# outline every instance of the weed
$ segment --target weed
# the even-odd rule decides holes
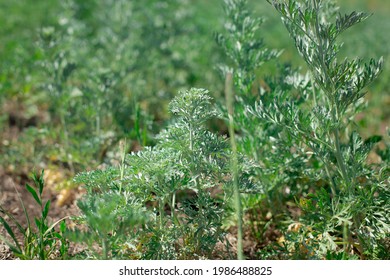
[[[224,76],[233,75],[234,87],[230,90],[234,96],[232,100],[233,110],[227,106],[220,105],[220,109],[223,116],[229,124],[234,126],[234,130],[229,130],[231,138],[237,137],[237,148],[240,152],[253,159],[258,167],[255,171],[261,186],[257,193],[241,194],[241,201],[244,213],[256,216],[256,212],[263,212],[260,208],[264,206],[263,199],[267,201],[272,215],[272,219],[276,219],[287,212],[285,205],[287,199],[285,193],[286,185],[291,190],[299,175],[307,167],[303,160],[296,155],[291,153],[291,147],[296,146],[298,154],[301,148],[296,144],[295,140],[287,135],[280,127],[260,119],[249,113],[249,108],[255,109],[255,105],[258,101],[271,105],[277,97],[277,88],[289,89],[293,87],[288,79],[293,76],[301,77],[285,64],[276,77],[261,77],[257,75],[259,69],[266,64],[278,58],[282,52],[267,48],[264,41],[258,36],[265,20],[261,17],[255,17],[248,9],[247,1],[237,0],[225,1],[225,9],[228,20],[225,25],[225,32],[216,36],[217,42],[224,50],[228,59],[227,63],[220,67]],[[268,223],[249,218],[248,222],[253,234],[260,237],[257,242],[261,243],[265,229],[257,227],[260,223],[266,227]],[[292,190],[296,192],[301,190]],[[228,111],[224,108],[228,107]]]
[[[64,234],[66,226],[65,221],[66,217],[50,225],[47,220],[51,202],[49,199],[45,204],[42,199],[42,195],[44,187],[44,182],[43,177],[44,173],[43,171],[39,176],[34,173],[32,178],[34,182],[35,188],[26,183],[26,189],[30,194],[40,208],[40,217],[34,218],[36,228],[31,223],[30,216],[22,200],[21,201],[21,205],[23,209],[27,224],[26,228],[10,213],[0,205],[0,213],[1,211],[0,221],[13,241],[11,241],[4,236],[0,236],[0,237],[9,247],[15,256],[16,257],[22,259],[39,259],[44,260],[54,258],[67,258],[68,248],[68,243],[63,234]],[[14,225],[23,238],[23,241],[20,241],[13,227]],[[57,225],[59,225],[59,231],[54,230]],[[11,220],[13,224],[11,224],[6,220]]]
[[[365,93],[367,89],[388,92],[388,79],[376,79],[384,67],[381,59],[367,61],[343,58],[350,53],[388,54],[386,36],[370,35],[361,29],[344,37],[345,31],[369,17],[363,13],[340,14],[334,0],[273,0],[253,2],[242,0],[224,0],[225,18],[217,15],[218,4],[205,1],[171,0],[127,1],[84,1],[68,0],[60,3],[39,3],[41,10],[47,7],[56,17],[40,18],[30,4],[5,4],[5,11],[16,9],[20,17],[11,14],[0,18],[0,38],[5,42],[1,47],[0,102],[4,110],[0,116],[0,151],[2,155],[0,173],[15,173],[36,166],[56,165],[69,170],[62,173],[78,175],[74,179],[87,192],[77,203],[82,215],[74,218],[77,228],[67,229],[64,221],[59,223],[59,232],[48,221],[49,202],[42,202],[43,179],[34,174],[35,187],[26,187],[42,214],[30,225],[31,214],[24,209],[28,225],[26,230],[12,215],[2,208],[1,222],[10,239],[2,237],[20,259],[67,258],[67,239],[86,245],[84,252],[70,257],[78,259],[188,259],[234,258],[305,259],[389,259],[389,135],[375,135],[372,127],[387,121],[386,94],[368,107],[364,99],[376,96]],[[271,25],[256,12],[269,8],[271,3],[287,30],[269,13]],[[209,27],[222,22],[224,27],[215,37],[217,44],[212,43]],[[41,27],[38,36],[14,31]],[[23,109],[20,120],[14,109],[4,107],[15,103]],[[229,236],[237,227],[237,244],[229,244]],[[384,35],[387,26],[377,17]],[[34,36],[40,38],[37,45],[30,44]],[[296,46],[286,44],[288,37],[288,33]],[[31,28],[16,24],[31,21]],[[216,68],[217,62],[222,77],[218,80]],[[369,112],[370,107],[376,109],[374,118]],[[283,53],[271,46],[284,47]],[[244,244],[251,244],[250,254]],[[303,65],[291,66],[301,60]]]
[[[201,89],[193,89],[179,93],[170,104],[170,111],[178,117],[177,121],[159,134],[157,146],[150,148],[146,147],[142,151],[128,155],[119,167],[112,167],[103,171],[99,170],[79,174],[75,181],[85,183],[88,195],[78,204],[83,213],[83,218],[89,230],[83,234],[90,236],[92,240],[100,239],[104,258],[117,256],[112,252],[108,255],[105,249],[118,246],[117,240],[128,241],[133,249],[127,252],[129,258],[169,259],[211,258],[216,244],[223,239],[222,218],[227,215],[227,206],[232,193],[232,177],[230,173],[230,162],[231,154],[225,139],[215,135],[205,129],[205,122],[216,115],[216,110],[212,108],[208,91]],[[250,178],[250,168],[246,170],[240,163],[238,180],[242,191],[256,187]],[[121,225],[133,228],[127,234],[119,229]],[[129,215],[132,217],[124,222],[119,222]],[[194,197],[185,198],[192,192]],[[115,240],[108,243],[106,239]],[[96,201],[102,201],[97,206]],[[97,232],[97,238],[93,238]]]
[[[306,152],[321,162],[324,170],[324,178],[330,190],[322,188],[300,204],[306,214],[302,218],[308,218],[307,222],[318,236],[320,243],[314,251],[317,257],[325,256],[327,252],[338,250],[337,244],[341,245],[345,258],[349,258],[356,250],[363,256],[366,244],[362,241],[369,239],[366,230],[375,232],[374,239],[378,240],[383,238],[382,234],[388,231],[388,223],[379,219],[369,210],[381,205],[379,212],[386,216],[387,208],[388,191],[382,187],[385,182],[377,182],[377,171],[366,164],[366,158],[373,145],[379,141],[381,137],[372,137],[363,141],[357,132],[350,129],[353,116],[362,109],[364,93],[363,89],[377,77],[381,70],[382,60],[377,61],[373,59],[365,64],[359,59],[339,62],[337,56],[342,45],[335,40],[344,31],[367,18],[366,14],[353,12],[347,15],[336,14],[337,8],[332,1],[312,0],[314,1],[269,1],[280,14],[299,52],[307,64],[310,71],[311,83],[307,83],[307,90],[300,93],[304,101],[302,105],[296,102],[289,92],[282,89],[274,103],[268,105],[260,101],[252,112],[262,119],[285,128],[290,136],[306,146]],[[376,225],[366,225],[367,219]],[[335,22],[329,21],[336,15]],[[381,227],[374,231],[373,227]],[[362,198],[366,202],[362,205]],[[298,80],[294,84],[300,84]],[[338,243],[340,236],[342,241]]]

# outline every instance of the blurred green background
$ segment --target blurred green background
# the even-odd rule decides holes
[[[187,0],[158,1],[154,0],[142,1],[81,0],[67,1],[21,0],[16,1],[0,0],[0,162],[6,170],[13,170],[20,165],[29,167],[61,162],[68,169],[66,162],[71,158],[74,163],[73,173],[91,166],[94,159],[98,165],[106,156],[111,145],[115,145],[123,136],[134,140],[133,151],[144,145],[153,143],[153,137],[169,120],[166,105],[178,90],[195,86],[209,89],[218,99],[222,92],[223,82],[216,69],[217,64],[223,62],[223,54],[214,41],[215,32],[222,31],[224,22],[223,1]],[[373,14],[368,20],[346,32],[341,39],[345,42],[341,55],[349,57],[375,58],[384,57],[385,65],[382,75],[368,89],[368,109],[356,121],[362,128],[362,135],[384,134],[390,118],[390,0],[343,0],[338,2],[342,12],[363,11]],[[50,70],[45,73],[41,68],[42,61],[50,62],[55,55],[55,47],[42,48],[39,43],[42,38],[42,29],[53,26],[69,49],[69,60],[77,60],[77,70],[62,85],[68,89],[68,97],[77,96],[79,91],[93,93],[100,90],[104,79],[116,82],[101,97],[103,101],[96,106],[94,94],[88,101],[72,102],[68,99],[58,99],[56,104],[45,88],[50,84]],[[259,36],[263,37],[269,48],[284,49],[281,61],[290,62],[298,68],[304,65],[277,14],[265,0],[250,0],[254,13],[267,19]],[[275,72],[275,62],[269,62],[259,70],[260,76]],[[65,138],[61,121],[61,115],[69,119],[66,124],[71,140]],[[62,113],[54,112],[61,102],[68,102]],[[77,156],[77,151],[91,149],[91,153]],[[100,80],[96,82],[91,77],[95,70]],[[104,98],[109,99],[109,106],[104,107]],[[69,34],[69,28],[74,28],[74,34]],[[125,7],[130,7],[131,11],[126,14]],[[97,137],[93,142],[90,134]],[[122,52],[118,58],[115,51]],[[126,43],[121,46],[121,37]],[[80,125],[80,121],[85,121],[85,126]],[[15,125],[18,131],[12,130]],[[72,147],[73,151],[66,151]]]

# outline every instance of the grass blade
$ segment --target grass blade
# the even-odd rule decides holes
[[[68,216],[65,217],[60,219],[54,223],[45,231],[44,235],[48,234],[54,227],[62,221],[63,221],[68,218],[71,218]]]
[[[46,203],[42,213],[42,218],[45,219],[46,219],[47,216],[49,211],[51,201],[49,199]]]
[[[21,249],[18,241],[12,229],[9,224],[5,221],[3,217],[0,217],[0,222],[1,222],[8,233],[14,241],[16,246],[17,246],[19,252],[20,251],[21,253]]]
[[[37,203],[41,205],[41,201],[36,192],[29,184],[26,184],[25,186],[28,191],[33,197],[37,202]]]
[[[15,218],[14,216],[9,213],[5,209],[0,206],[0,212],[4,213],[5,215],[11,219],[14,224],[18,229],[20,233],[25,234],[25,230],[21,225]]]
[[[42,195],[43,190],[44,186],[44,180],[43,182],[44,175],[44,171],[43,168],[41,174],[39,178],[36,178],[36,176],[34,176],[34,180],[37,185],[38,183],[39,191],[40,195]]]
[[[14,254],[16,257],[20,257],[23,256],[23,253],[18,243],[17,246],[15,246],[8,241],[8,239],[1,235],[0,236],[0,240],[4,242],[10,249]]]
[[[27,210],[21,197],[20,194],[15,186],[14,187],[14,188],[17,194],[19,200],[23,209],[23,211],[25,215],[27,223],[27,228],[29,229],[31,225],[29,216]],[[26,236],[26,231],[24,230],[20,232],[23,232],[24,236]]]

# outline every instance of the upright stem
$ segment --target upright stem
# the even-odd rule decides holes
[[[239,260],[244,260],[243,251],[243,232],[242,209],[241,200],[238,183],[238,170],[237,147],[235,139],[234,125],[233,94],[233,77],[232,73],[227,73],[225,83],[225,93],[228,112],[229,120],[229,129],[230,139],[232,150],[232,159],[231,166],[233,177],[234,198],[237,218],[237,225],[238,229],[237,240],[237,256]]]
[[[333,80],[329,75],[329,66],[326,62],[326,58],[327,54],[323,47],[325,43],[323,41],[320,29],[320,22],[318,17],[319,9],[320,8],[316,0],[313,0],[313,7],[317,10],[317,14],[315,24],[315,30],[318,40],[318,46],[320,54],[320,63],[324,73],[326,81],[326,85],[322,87],[326,92],[327,97],[330,104],[331,114],[332,112],[333,123],[338,124],[340,123],[340,116],[336,99],[335,101],[336,88]],[[334,137],[335,145],[335,156],[337,161],[337,165],[341,173],[342,179],[350,192],[350,182],[346,168],[346,166],[342,156],[340,141],[340,133],[338,125],[332,132]]]
[[[164,206],[164,202],[161,198],[159,201],[159,227],[161,231],[163,227],[163,220]]]
[[[175,216],[175,210],[176,196],[176,192],[173,192],[172,196],[171,205],[171,214],[172,220],[175,222],[176,221]]]
[[[345,163],[343,159],[342,154],[340,143],[340,137],[339,130],[337,127],[334,132],[335,143],[336,147],[336,159],[339,167],[341,171],[341,173],[343,180],[346,185],[349,192],[351,192],[350,183],[349,177],[346,168]]]
[[[189,145],[190,145],[189,147],[191,155],[191,159],[193,163],[194,162],[193,153],[193,127],[191,123],[189,125],[189,138],[190,142]]]
[[[126,152],[127,148],[126,137],[125,139],[120,141],[119,145],[120,145],[121,160],[120,169],[120,179],[119,188],[119,192],[122,192],[122,181],[124,177],[125,161]]]
[[[100,116],[100,112],[98,112],[96,118],[96,135],[98,138],[100,142],[100,135],[101,127],[100,122],[101,124]]]
[[[103,238],[102,243],[102,249],[103,259],[106,260],[108,259],[108,242],[106,238]]]
[[[60,118],[61,124],[63,128],[64,133],[65,151],[67,160],[72,173],[75,173],[72,157],[69,154],[70,145],[69,142],[69,137],[66,120],[65,117],[65,113],[62,111],[60,114]]]
[[[336,197],[336,186],[334,181],[332,177],[330,172],[330,168],[328,167],[328,163],[327,163],[323,161],[326,173],[328,177],[330,182],[332,183],[330,184],[331,190],[333,197]]]

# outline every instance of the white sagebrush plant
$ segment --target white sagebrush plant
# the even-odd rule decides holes
[[[301,144],[293,138],[281,127],[257,117],[249,112],[254,109],[258,102],[264,103],[271,107],[279,97],[279,89],[295,91],[294,96],[300,95],[295,88],[297,84],[302,90],[306,91],[310,80],[307,76],[303,76],[286,64],[280,65],[277,72],[274,76],[267,75],[261,76],[257,74],[265,63],[274,63],[282,52],[268,48],[261,36],[266,30],[262,26],[265,20],[261,17],[256,17],[245,0],[226,0],[224,4],[226,15],[225,31],[216,35],[216,41],[226,54],[226,60],[220,68],[223,75],[227,79],[231,74],[233,87],[226,85],[226,90],[232,94],[232,110],[223,104],[219,108],[224,119],[235,128],[229,130],[231,138],[237,137],[237,150],[253,160],[260,167],[256,169],[256,176],[261,186],[257,193],[241,194],[240,198],[245,218],[243,228],[249,230],[259,244],[266,242],[265,232],[272,227],[279,227],[284,223],[288,223],[291,215],[286,205],[294,203],[294,197],[307,190],[298,183],[304,175],[305,180],[316,181],[317,178],[310,176],[318,172],[308,164],[308,159]],[[271,218],[261,217],[263,211],[266,216],[268,210]],[[296,152],[291,153],[292,146]],[[302,102],[298,98],[295,103]]]
[[[389,193],[385,181],[379,180],[381,170],[368,165],[366,159],[374,144],[382,139],[378,135],[363,140],[356,131],[351,131],[353,118],[362,109],[364,90],[381,72],[382,59],[376,60],[372,59],[366,64],[360,59],[349,60],[345,59],[340,62],[338,54],[342,44],[338,42],[338,36],[352,26],[368,18],[368,14],[355,12],[345,15],[337,13],[338,9],[334,1],[325,0],[287,1],[267,1],[278,11],[300,54],[308,66],[312,81],[302,93],[303,103],[296,103],[290,91],[283,88],[279,90],[278,97],[272,105],[259,101],[254,108],[247,109],[261,119],[284,128],[291,137],[305,145],[306,153],[319,163],[324,170],[322,177],[326,184],[314,194],[300,199],[300,205],[305,214],[300,218],[306,226],[301,228],[299,236],[308,236],[303,241],[308,249],[301,256],[295,247],[295,257],[316,258],[355,258],[356,251],[362,257],[384,254],[379,247],[390,227],[388,216]]]
[[[89,230],[85,233],[72,233],[73,240],[85,242],[92,236],[91,240],[99,241],[103,254],[96,252],[90,255],[100,258],[182,259],[212,258],[217,242],[227,242],[224,238],[226,232],[222,227],[223,219],[230,214],[229,206],[232,194],[231,153],[226,138],[212,133],[205,128],[205,123],[217,114],[211,103],[211,98],[207,90],[194,88],[180,93],[170,102],[170,110],[177,117],[176,121],[158,135],[158,144],[153,147],[146,147],[141,151],[127,155],[122,166],[82,173],[76,177],[76,181],[85,184],[87,195],[78,203],[83,213],[81,219]],[[257,191],[253,175],[254,165],[239,154],[239,175],[238,180],[241,192]]]

